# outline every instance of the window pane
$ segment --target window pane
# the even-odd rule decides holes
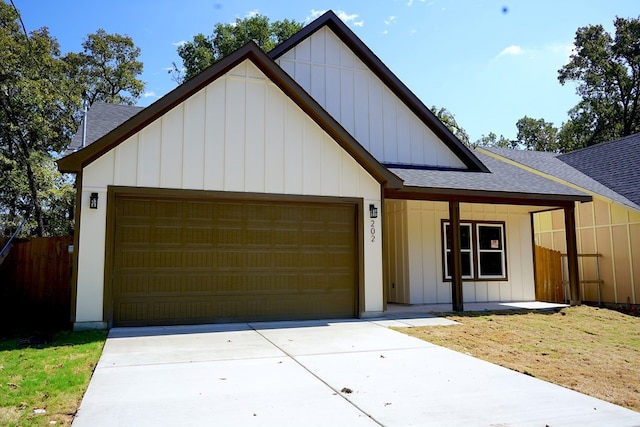
[[[482,252],[479,254],[480,274],[482,276],[499,276],[503,277],[504,275],[502,264],[502,258],[503,254],[500,252]]]
[[[464,251],[461,255],[461,261],[462,273],[463,277],[471,276],[471,253],[464,253]]]
[[[463,252],[461,255],[461,259],[462,277],[470,277],[472,273],[471,272],[471,253],[467,252]],[[451,260],[451,252],[447,252],[446,262],[447,264],[447,277],[452,277]]]
[[[471,249],[471,226],[467,224],[460,226],[461,249],[465,249],[467,250]],[[450,229],[450,224],[445,224],[445,229],[446,249],[451,249],[451,245],[452,243]]]
[[[469,225],[462,225],[461,224],[460,229],[461,249],[471,249],[471,226]]]
[[[452,248],[451,247],[451,241],[450,226],[449,224],[445,224],[445,240],[446,244],[445,248],[448,249]]]
[[[502,228],[498,226],[492,226],[480,225],[478,227],[478,231],[479,249],[483,250],[484,249],[502,250]]]

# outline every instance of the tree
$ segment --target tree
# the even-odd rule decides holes
[[[554,152],[559,150],[558,141],[558,130],[554,127],[552,123],[547,122],[543,119],[534,119],[526,116],[518,120],[516,126],[518,130],[517,139],[517,143],[527,150],[546,151]]]
[[[558,79],[562,85],[571,80],[577,83],[576,92],[583,100],[569,112],[570,119],[561,133],[563,138],[574,137],[579,145],[587,146],[640,132],[640,18],[632,19],[616,18],[614,22],[615,30],[615,38],[606,32],[601,25],[594,25],[578,28],[575,38],[575,51],[571,56],[569,62],[558,71]]]
[[[117,34],[108,34],[101,28],[95,33],[89,34],[82,44],[83,52],[67,54],[64,60],[68,65],[69,78],[76,82],[76,90],[80,90],[84,97],[90,105],[97,101],[119,104],[133,105],[144,91],[144,82],[138,79],[143,70],[143,64],[137,59],[140,54],[140,50],[129,36]]]
[[[39,236],[69,234],[73,227],[73,189],[70,180],[57,172],[53,156],[65,149],[78,127],[83,94],[94,100],[131,103],[140,95],[143,85],[136,78],[143,68],[135,60],[139,52],[126,37],[111,36],[101,31],[88,37],[83,46],[85,50],[82,54],[61,55],[57,41],[45,27],[26,34],[17,9],[0,1],[0,105],[0,223],[4,226],[0,233],[9,234],[24,217],[30,218],[21,234]],[[124,90],[129,95],[121,95]]]
[[[9,226],[14,225],[24,216],[31,216],[30,231],[37,236],[45,234],[45,219],[43,197],[44,192],[53,185],[44,169],[51,164],[51,153],[63,150],[75,126],[73,115],[68,113],[78,107],[80,99],[75,95],[69,80],[65,78],[66,64],[61,60],[58,42],[50,36],[46,28],[33,31],[30,35],[25,34],[19,22],[19,15],[13,7],[0,2],[0,45],[4,47],[0,51],[0,164],[3,184],[0,210]]]
[[[195,36],[192,41],[185,43],[178,47],[177,51],[183,62],[182,70],[174,63],[173,68],[170,72],[176,82],[181,83],[192,78],[220,59],[241,47],[252,40],[265,51],[269,51],[290,37],[302,28],[304,24],[291,20],[274,21],[270,23],[268,17],[261,15],[257,15],[242,19],[236,19],[235,23],[227,24],[216,23],[212,36],[206,36],[200,33]]]
[[[484,134],[476,141],[471,145],[474,147],[482,146],[485,147],[490,147],[511,148],[513,149],[518,148],[518,140],[510,140],[502,135],[498,137],[495,133],[491,132],[485,136]]]
[[[439,108],[433,105],[430,109],[439,120],[464,144],[468,146],[470,145],[469,137],[467,133],[457,122],[454,115],[450,111],[443,107]]]

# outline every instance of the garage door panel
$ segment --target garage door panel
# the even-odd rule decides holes
[[[118,322],[122,326],[130,326],[149,323],[149,319],[153,319],[153,324],[160,325],[201,323],[211,321],[211,312],[216,313],[216,321],[221,322],[276,320],[329,318],[352,317],[353,308],[346,302],[349,296],[346,292],[330,294],[313,294],[314,298],[309,298],[308,294],[287,295],[283,294],[278,300],[267,296],[262,298],[251,295],[242,294],[228,295],[224,298],[214,300],[204,299],[200,296],[186,297],[177,302],[170,296],[149,301],[145,297],[131,298],[128,302],[119,304],[118,310],[122,315],[123,319]],[[326,307],[332,307],[330,311],[326,311]]]
[[[355,316],[357,288],[357,262],[355,204],[324,204],[205,200],[167,200],[148,197],[116,197],[116,216],[113,276],[113,320],[115,325],[178,324],[253,320],[302,319]]]

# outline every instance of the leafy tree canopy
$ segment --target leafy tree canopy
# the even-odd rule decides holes
[[[457,122],[454,115],[447,109],[443,107],[439,108],[437,106],[433,105],[430,109],[439,120],[464,144],[468,146],[470,145],[469,137],[468,134]]]
[[[108,34],[102,29],[98,29],[96,33],[89,34],[82,44],[83,49],[82,53],[70,53],[63,59],[69,66],[69,77],[76,82],[76,89],[80,89],[91,106],[96,100],[109,103],[133,105],[144,91],[144,83],[137,78],[143,72],[143,63],[137,60],[140,50],[129,36],[117,34]]]
[[[558,130],[554,127],[552,123],[547,122],[543,119],[534,119],[526,116],[518,120],[516,126],[518,130],[517,139],[517,143],[523,148],[527,150],[546,151],[558,151]]]
[[[576,93],[582,97],[582,101],[568,113],[570,118],[561,131],[561,140],[570,147],[588,146],[640,132],[640,18],[636,19],[615,18],[615,36],[606,32],[601,24],[578,28],[575,38],[575,51],[571,56],[570,61],[557,72],[561,85],[571,81],[576,83]],[[569,143],[568,139],[574,139],[573,144]]]
[[[518,148],[518,140],[510,140],[502,135],[498,137],[495,133],[491,132],[487,135],[482,135],[480,139],[479,139],[472,144],[473,147],[479,147],[477,146],[486,147],[514,148]]]
[[[73,190],[71,182],[57,171],[53,156],[65,149],[78,127],[83,96],[89,96],[91,102],[99,99],[111,102],[131,103],[140,95],[143,85],[137,78],[143,67],[136,59],[140,52],[127,37],[107,34],[101,30],[89,36],[83,45],[84,53],[61,56],[58,43],[45,27],[26,34],[17,9],[4,2],[0,2],[0,105],[0,212],[1,234],[9,234],[24,217],[30,218],[21,235],[53,235],[68,234],[73,231]]]
[[[302,23],[287,19],[280,21],[270,22],[267,16],[257,15],[243,19],[238,19],[233,23],[223,24],[219,23],[215,25],[214,30],[211,36],[200,34],[195,35],[193,40],[178,47],[177,51],[183,62],[183,67],[179,68],[174,62],[172,73],[174,80],[180,83],[190,79],[220,59],[241,47],[252,40],[265,51],[269,51],[289,38],[303,27]]]

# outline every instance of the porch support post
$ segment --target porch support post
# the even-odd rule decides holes
[[[453,311],[464,311],[463,302],[462,276],[461,259],[460,222],[460,210],[458,201],[449,201],[449,213],[451,240],[451,260],[450,265],[452,297],[452,307]]]
[[[580,305],[581,301],[579,281],[578,257],[576,231],[575,214],[575,205],[571,204],[570,206],[564,206],[564,212],[565,230],[567,253],[568,276],[569,282],[569,290],[570,304],[571,306]]]

